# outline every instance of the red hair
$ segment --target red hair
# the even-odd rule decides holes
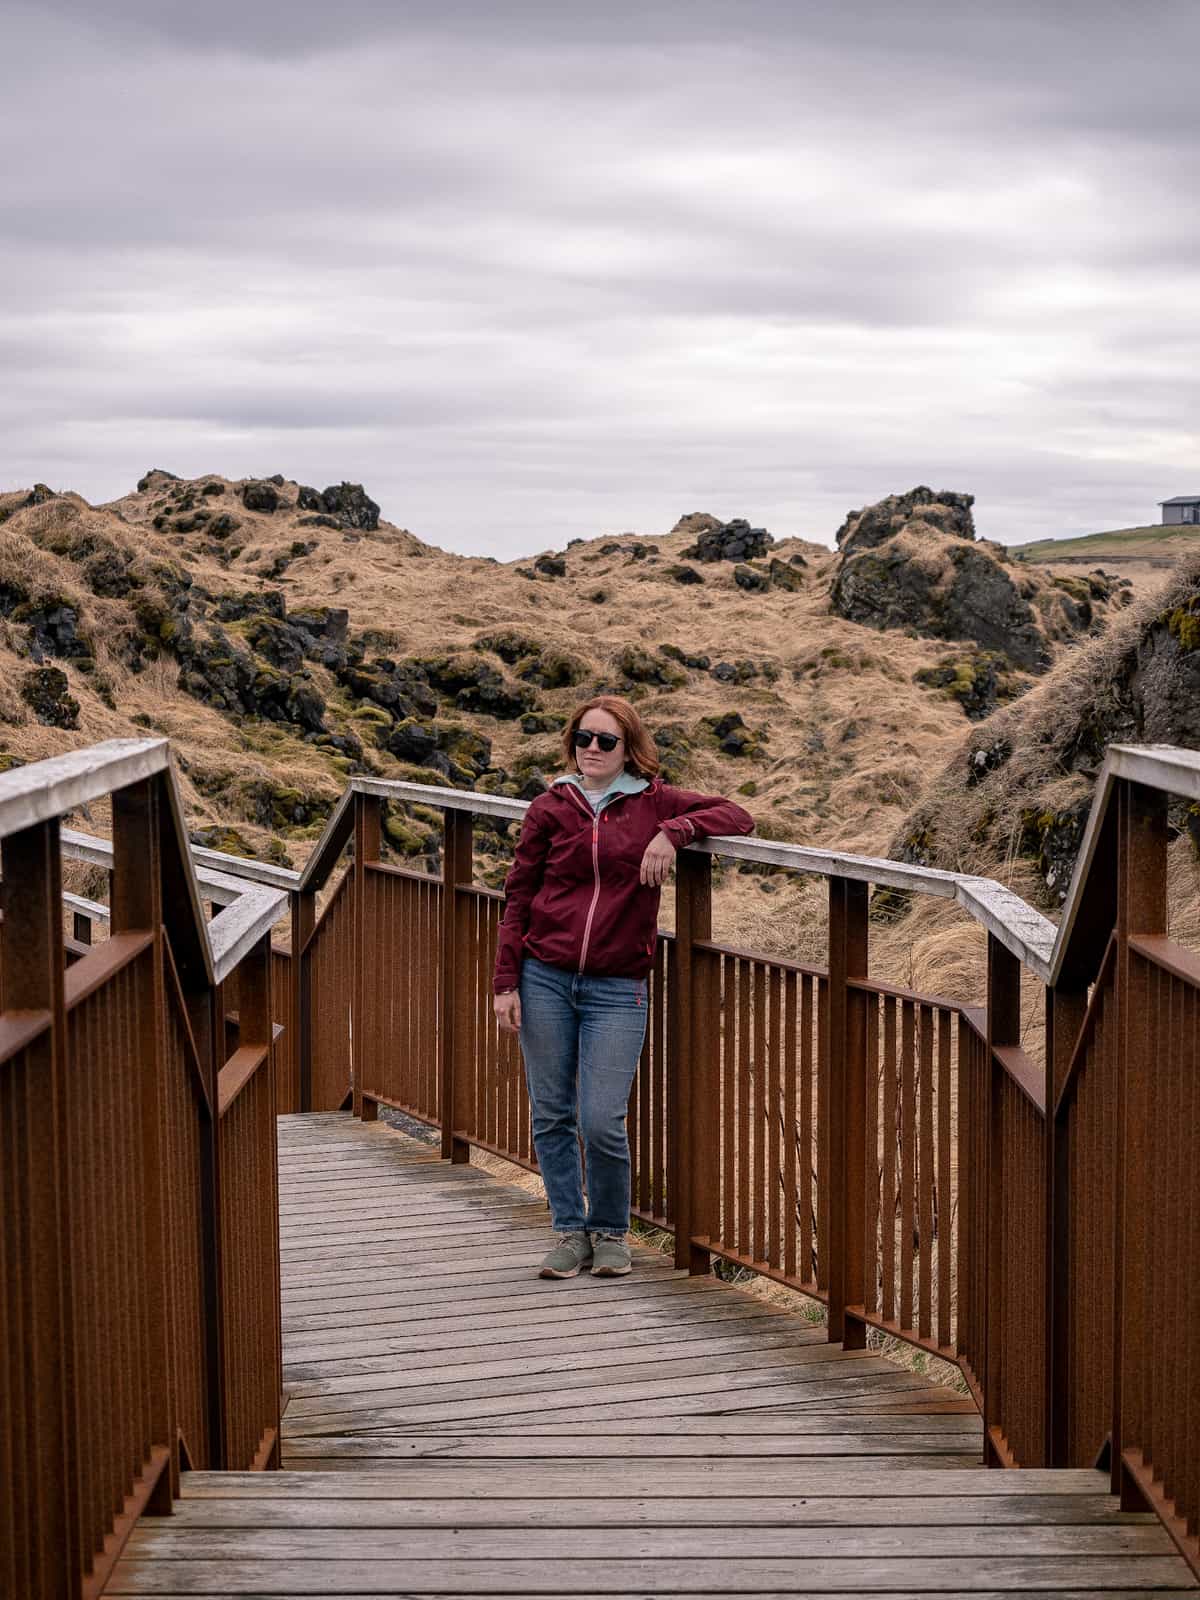
[[[658,773],[660,764],[655,744],[632,705],[618,696],[602,694],[577,707],[563,732],[562,737],[564,760],[568,770],[579,771],[574,744],[574,736],[586,714],[594,710],[604,711],[620,725],[625,745],[625,770],[645,779],[653,779]]]

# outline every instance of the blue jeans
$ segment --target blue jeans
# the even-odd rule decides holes
[[[534,1143],[556,1231],[625,1234],[629,1224],[630,1162],[626,1124],[628,1100],[645,1033],[647,1010],[646,979],[581,975],[525,956],[520,979],[521,1026],[520,1039],[531,1106]],[[588,1205],[585,1212],[579,1142],[582,1134],[588,1184]]]

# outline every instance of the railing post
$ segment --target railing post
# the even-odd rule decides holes
[[[293,1031],[293,1048],[297,1077],[298,1112],[310,1112],[312,1108],[312,996],[306,947],[316,925],[316,896],[313,891],[293,891],[291,898],[292,1001],[289,1023]]]
[[[864,1304],[864,1264],[867,1063],[865,994],[849,988],[849,979],[868,975],[868,885],[855,880],[831,877],[829,884],[828,952],[830,1111],[828,1184],[830,1195],[828,1253],[829,1266],[828,1339],[852,1350],[866,1347],[866,1323],[858,1316],[846,1316],[846,1306]]]
[[[1115,1186],[1113,1318],[1113,1404],[1110,1466],[1112,1487],[1128,1509],[1141,1509],[1145,1500],[1123,1469],[1122,1450],[1138,1445],[1144,1410],[1142,1391],[1147,1370],[1155,1361],[1155,1334],[1147,1304],[1146,1252],[1152,1247],[1155,1219],[1148,1218],[1134,1188],[1144,1167],[1154,1063],[1145,1049],[1145,1018],[1150,1002],[1144,966],[1131,960],[1130,935],[1160,935],[1166,931],[1167,795],[1124,779],[1117,783],[1118,826],[1117,965],[1117,1088],[1115,1109]]]
[[[363,1120],[375,1120],[379,1108],[376,1101],[364,1095],[364,1077],[367,1058],[367,1015],[372,1009],[371,997],[382,975],[377,964],[375,972],[368,971],[368,962],[380,959],[367,932],[367,865],[378,861],[380,856],[382,802],[374,796],[356,792],[354,832],[354,910],[352,1032],[352,1107],[354,1115]]]
[[[252,1228],[260,1226],[263,1214],[276,1220],[268,1226],[268,1242],[260,1259],[270,1281],[255,1283],[259,1294],[270,1299],[273,1310],[273,1380],[271,1384],[271,1421],[275,1437],[263,1465],[270,1470],[280,1466],[280,1399],[282,1391],[282,1342],[280,1281],[278,1169],[274,1031],[273,1021],[271,941],[269,934],[262,937],[239,965],[239,1042],[242,1047],[267,1045],[267,1088],[261,1102],[264,1108],[262,1129],[256,1130],[261,1143],[258,1153],[263,1158],[255,1163],[257,1217],[246,1225]]]
[[[16,1342],[0,1351],[11,1393],[21,1394],[26,1456],[2,1491],[13,1498],[16,1528],[34,1534],[16,1554],[34,1595],[77,1595],[90,1551],[84,1547],[76,1414],[75,1317],[70,1244],[74,1199],[90,1204],[90,1197],[77,1196],[78,1183],[70,1157],[70,1134],[77,1112],[69,1099],[66,1071],[59,824],[56,818],[8,835],[0,844],[4,917],[0,929],[0,957],[6,1009],[50,1013],[51,1025],[27,1047],[23,1104],[19,1097],[14,1126],[20,1165],[29,1176],[19,1191],[23,1209],[14,1205],[6,1218],[7,1272],[22,1271],[23,1289],[15,1320]]]
[[[705,1034],[704,1021],[710,1014],[701,991],[706,972],[693,949],[693,943],[711,938],[711,858],[706,854],[684,850],[676,858],[675,992],[671,1004],[668,1137],[675,1143],[674,1179],[675,1266],[694,1275],[708,1273],[711,1259],[707,1248],[694,1242],[694,1235],[711,1236],[711,1211],[717,1190],[716,1153],[720,1122],[708,1093],[710,1074],[705,1071],[715,1041]]]
[[[218,1076],[224,1057],[225,1024],[219,984],[184,992],[188,1019],[205,1079],[208,1110],[201,1118],[199,1130],[199,1167],[204,1333],[210,1468],[218,1471],[226,1466],[224,1326],[221,1309],[220,1162],[218,1108],[219,1103]]]
[[[179,1491],[179,1461],[175,1401],[170,1385],[172,1332],[169,1313],[165,1167],[160,1099],[166,1035],[166,1007],[164,973],[161,828],[159,813],[160,786],[157,780],[146,780],[112,794],[113,862],[110,909],[112,934],[149,929],[154,935],[148,1003],[141,1006],[136,1020],[139,1036],[141,1151],[147,1209],[144,1225],[147,1275],[147,1383],[151,1390],[150,1438],[167,1449],[170,1468],[161,1475],[147,1510],[166,1515]]]
[[[469,1095],[471,1078],[462,1059],[469,1038],[471,965],[467,958],[466,897],[458,891],[472,883],[473,816],[470,812],[447,808],[443,813],[444,825],[440,950],[439,1070],[442,1130],[441,1156],[455,1164],[468,1164],[470,1156],[470,1141],[458,1135],[469,1131],[470,1116]]]
[[[1069,1243],[1070,1197],[1068,1183],[1068,1142],[1060,1126],[1056,1107],[1087,1012],[1087,990],[1048,987],[1045,992],[1045,1080],[1046,1272],[1045,1283],[1046,1325],[1044,1410],[1047,1466],[1068,1466],[1067,1403],[1071,1380],[1069,1357]]]
[[[995,1145],[1001,1121],[997,1111],[1002,1079],[995,1066],[994,1051],[998,1046],[1017,1045],[1020,1040],[1020,962],[990,930],[987,943],[987,1020],[985,1174],[981,1189],[987,1203],[985,1304],[987,1308],[984,1335],[983,1366],[980,1383],[984,1401],[984,1462],[991,1466],[1004,1465],[992,1436],[992,1428],[1002,1425],[995,1413],[997,1360],[1001,1359],[999,1330],[1003,1281],[1003,1233],[1006,1196],[998,1191],[999,1154]]]

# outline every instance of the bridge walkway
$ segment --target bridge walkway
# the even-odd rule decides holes
[[[546,1210],[525,1192],[474,1167],[445,1165],[429,1148],[381,1124],[313,1114],[279,1119],[285,1409],[281,1473],[188,1473],[174,1516],[139,1523],[105,1593],[160,1596],[689,1595],[1004,1595],[1034,1593],[1127,1597],[1192,1587],[1189,1571],[1154,1516],[1121,1513],[1099,1473],[982,1470],[980,1419],[965,1398],[875,1354],[844,1351],[804,1318],[713,1278],[676,1275],[669,1258],[639,1246],[632,1279],[543,1282],[532,1272],[547,1243]]]

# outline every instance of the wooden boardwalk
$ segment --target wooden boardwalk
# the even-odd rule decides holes
[[[545,1207],[475,1168],[451,1165],[383,1125],[315,1114],[280,1119],[285,1386],[284,1472],[267,1474],[189,1474],[173,1518],[140,1523],[106,1593],[161,1596],[674,1595],[1008,1595],[1024,1593],[1125,1596],[1191,1588],[1190,1573],[1153,1517],[1121,1514],[1095,1472],[983,1471],[978,1416],[960,1396],[874,1356],[827,1345],[822,1329],[713,1278],[677,1277],[668,1258],[639,1248],[632,1279],[542,1282],[533,1271],[550,1238]]]

